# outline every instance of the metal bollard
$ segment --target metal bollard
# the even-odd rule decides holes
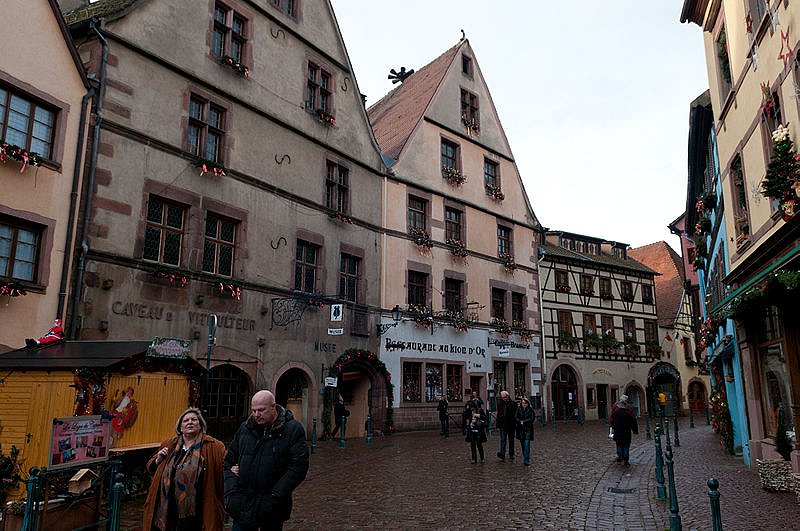
[[[646,427],[646,439],[648,440],[652,440],[650,424],[649,418],[650,420],[650,413],[646,411],[645,415]]]
[[[29,471],[29,476],[26,482],[27,498],[21,531],[34,531],[38,528],[38,524],[40,495],[41,490],[40,486],[41,480],[40,469],[36,467],[32,467]]]
[[[371,419],[371,415],[368,415],[367,419],[366,432],[366,442],[367,446],[370,446],[372,441],[372,432]]]
[[[555,405],[552,410],[552,417],[553,431],[556,432],[557,424],[557,419]]]
[[[542,426],[545,427],[547,423],[547,419],[546,408],[542,407],[541,411],[541,415],[540,418]]]
[[[661,442],[661,438],[662,428],[658,425],[654,427],[655,441],[655,449],[656,453],[655,460],[657,488],[657,499],[662,500],[667,499],[666,494],[666,490],[664,482],[663,464],[663,460]]]
[[[707,481],[707,485],[709,488],[708,494],[711,501],[712,525],[712,531],[722,531],[723,529],[721,519],[720,505],[719,480],[712,478]]]
[[[710,425],[709,406],[707,401],[706,400],[705,407],[705,416],[707,425]]]
[[[346,416],[342,415],[344,416],[341,416],[341,424],[340,439],[339,448],[345,448],[345,442],[346,420]]]
[[[487,411],[487,432],[488,436],[492,436],[492,424],[491,419],[492,421],[492,415],[491,411]]]
[[[675,486],[674,471],[673,453],[668,431],[667,433],[666,444],[666,459],[668,476],[669,490],[670,531],[681,531],[682,527],[679,513],[676,490]]]
[[[567,422],[567,407],[565,406],[563,406],[563,415],[564,423],[566,426]]]
[[[679,432],[679,425],[677,411],[674,417],[674,442],[675,447],[680,447]]]
[[[113,485],[111,489],[109,504],[110,508],[109,517],[109,523],[106,531],[119,531],[120,527],[120,519],[122,492],[124,488],[124,476],[121,472],[115,475]]]
[[[311,447],[311,454],[315,454],[317,450],[317,420],[315,416],[312,421]]]
[[[690,427],[691,428],[695,428],[693,416],[693,410],[690,405],[689,409]]]

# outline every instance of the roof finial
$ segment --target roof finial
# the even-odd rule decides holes
[[[405,67],[401,67],[400,71],[398,73],[395,69],[391,69],[389,74],[388,79],[392,80],[392,83],[395,84],[399,82],[404,82],[407,77],[414,73],[414,68],[407,71]]]
[[[465,32],[462,28],[460,31],[461,31],[461,39],[462,41],[465,40],[466,36],[465,38]]]

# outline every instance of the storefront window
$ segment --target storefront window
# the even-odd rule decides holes
[[[761,365],[762,401],[765,429],[768,435],[772,437],[776,434],[779,414],[782,409],[787,424],[791,425],[792,419],[790,412],[792,404],[790,393],[789,379],[782,337],[781,321],[778,309],[773,305],[763,311],[758,333],[758,346]]]
[[[421,363],[413,362],[403,362],[403,401],[410,402],[421,402],[421,395],[420,391],[421,387]]]
[[[447,401],[459,401],[463,400],[462,389],[462,367],[459,365],[447,365]]]
[[[499,392],[503,390],[507,390],[507,381],[506,376],[507,362],[501,361],[494,361],[494,377],[496,394],[499,396]]]
[[[439,397],[443,395],[442,364],[426,364],[425,375],[425,398],[427,402],[438,401]]]
[[[527,365],[523,363],[514,363],[514,399],[518,398],[527,397],[526,375],[527,373]]]

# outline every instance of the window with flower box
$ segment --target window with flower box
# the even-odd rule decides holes
[[[209,213],[206,219],[202,271],[226,277],[231,277],[233,273],[235,241],[237,222]]]
[[[326,200],[326,207],[339,213],[345,214],[349,213],[349,169],[332,161],[326,161],[326,179],[325,184]]]
[[[469,128],[477,132],[480,124],[478,104],[478,96],[465,89],[461,89],[461,110],[462,122]]]
[[[488,159],[484,159],[484,184],[486,188],[499,189],[499,164],[493,161]]]
[[[408,304],[415,306],[426,307],[427,305],[428,282],[429,276],[427,273],[409,270],[408,272],[407,297]]]
[[[448,240],[461,241],[463,244],[462,225],[463,211],[452,207],[445,207],[445,239]]]
[[[512,229],[502,225],[497,225],[497,248],[498,256],[501,257],[509,255],[512,255],[512,247],[511,243],[512,239]]]
[[[427,230],[427,200],[409,194],[408,199],[408,229],[419,229],[423,231]]]
[[[447,381],[446,396],[448,401],[459,401],[463,400],[462,388],[462,365],[457,365],[447,364],[446,369],[447,375]]]
[[[56,115],[55,111],[27,97],[0,86],[0,139],[8,144],[17,146],[27,151],[34,152],[44,158],[52,158],[52,148],[54,137]]]
[[[340,267],[338,296],[342,300],[350,302],[358,302],[358,288],[361,266],[361,259],[355,256],[345,253],[341,253],[340,258]]]
[[[491,288],[491,317],[495,319],[499,319],[506,320],[505,311],[505,303],[506,291],[499,288]]]
[[[309,293],[315,293],[317,281],[316,277],[319,247],[312,243],[298,239],[296,247],[295,266],[295,282],[294,289],[298,291]]]
[[[459,312],[463,311],[463,281],[452,278],[444,278],[444,297],[445,309],[452,312]]]
[[[220,60],[229,57],[238,63],[244,62],[245,45],[247,45],[248,19],[241,14],[221,3],[216,3],[214,10],[214,19],[211,42],[211,53]]]
[[[526,323],[525,315],[524,294],[516,292],[511,292],[511,304],[512,324],[515,326],[524,326]]]
[[[223,148],[225,121],[225,109],[196,95],[192,95],[189,104],[189,117],[187,129],[187,151],[198,157],[219,164],[223,164]]]
[[[418,362],[403,362],[403,374],[402,378],[403,386],[403,402],[421,402],[421,374],[422,364]]]
[[[184,227],[186,211],[185,206],[151,195],[148,200],[146,220],[145,237],[143,249],[143,259],[153,261],[172,266],[179,266],[181,262],[182,240],[184,233]]]
[[[623,318],[623,327],[624,337],[626,341],[636,341],[637,337],[636,331],[635,320],[630,318]]]
[[[583,336],[585,337],[589,334],[596,334],[596,315],[593,313],[583,313]]]
[[[447,172],[458,172],[460,167],[459,160],[459,145],[446,139],[441,139],[441,159],[440,161],[443,174]]]
[[[559,336],[567,335],[572,336],[573,328],[573,322],[572,315],[571,311],[559,310],[557,314],[558,318],[558,328]]]
[[[581,294],[586,295],[592,295],[594,292],[594,278],[592,275],[580,274],[580,286]]]
[[[38,260],[41,229],[33,225],[9,218],[0,218],[0,277],[15,279],[33,282],[37,280]]]
[[[321,115],[324,114],[330,116],[333,114],[333,90],[332,76],[329,72],[319,65],[312,62],[308,62],[307,67],[306,92],[305,104],[306,108],[316,112]]]
[[[613,316],[609,315],[601,315],[601,319],[602,333],[605,335],[615,335],[615,328]]]
[[[622,300],[630,302],[634,299],[633,288],[631,281],[621,281],[620,286],[620,296]]]
[[[439,397],[444,396],[443,389],[443,364],[425,363],[425,402],[435,402],[439,400]]]

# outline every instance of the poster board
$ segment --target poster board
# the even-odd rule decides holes
[[[52,470],[75,467],[82,467],[89,464],[103,462],[108,459],[109,423],[103,420],[100,415],[54,418],[51,431],[50,450],[48,454],[48,469]]]

